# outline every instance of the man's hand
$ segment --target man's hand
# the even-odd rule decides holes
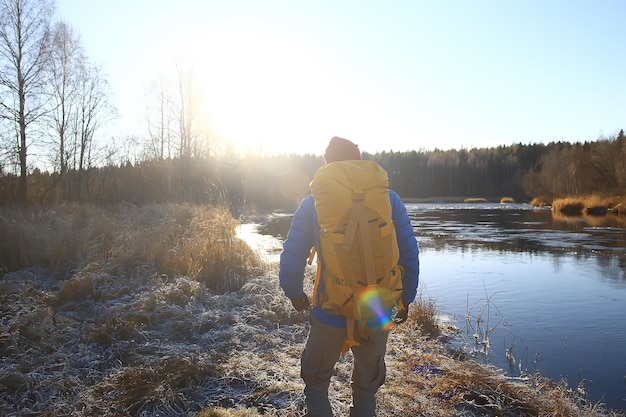
[[[309,309],[310,307],[310,302],[308,297],[304,292],[302,295],[296,298],[290,300],[293,306],[296,310],[297,311],[304,311]]]
[[[403,308],[404,309],[399,309],[393,318],[394,323],[396,324],[400,324],[404,323],[407,319],[408,318],[408,314],[409,306],[408,305]]]

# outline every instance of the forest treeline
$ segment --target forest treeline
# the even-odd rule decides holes
[[[436,196],[464,196],[494,198],[509,196],[519,201],[540,196],[549,201],[556,197],[590,195],[624,195],[626,191],[626,140],[622,129],[617,136],[584,143],[554,142],[547,144],[519,144],[487,148],[424,152],[386,153],[373,156],[389,173],[392,187],[405,197],[426,198]]]
[[[376,161],[389,172],[390,187],[406,199],[424,199],[436,197],[479,197],[496,200],[506,195],[522,202],[538,196],[548,201],[556,197],[587,195],[626,195],[626,138],[621,130],[617,136],[584,143],[555,142],[547,144],[519,144],[489,148],[400,152],[364,153],[364,158]],[[156,158],[138,162],[90,168],[86,171],[46,172],[36,170],[28,175],[29,204],[54,204],[70,202],[82,202],[100,205],[123,203],[137,204],[167,202],[226,204],[235,212],[252,206],[262,210],[293,209],[308,192],[308,185],[315,172],[323,163],[322,157],[315,155],[277,155],[271,156],[239,155],[231,152],[201,158]],[[20,201],[19,177],[15,174],[2,174],[0,178],[0,201],[5,204]]]

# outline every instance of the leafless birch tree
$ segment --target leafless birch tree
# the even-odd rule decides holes
[[[18,155],[20,172],[19,198],[25,202],[28,195],[27,164],[28,148],[32,141],[28,134],[29,128],[45,114],[46,108],[45,86],[49,78],[47,68],[50,58],[50,25],[54,4],[48,0],[0,0],[0,117],[8,123],[10,133],[14,131],[15,150]]]
[[[56,150],[52,152],[55,156],[55,164],[62,179],[66,175],[73,152],[71,145],[72,130],[78,105],[79,79],[85,59],[80,43],[79,37],[70,26],[63,22],[58,22],[53,29],[51,56],[51,103],[50,121],[53,136],[52,141]]]

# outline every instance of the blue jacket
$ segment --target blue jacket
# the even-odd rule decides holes
[[[280,257],[279,283],[285,294],[290,299],[294,299],[304,294],[303,285],[305,267],[312,248],[317,243],[320,231],[313,196],[308,194],[301,202],[295,213],[286,239],[283,244],[283,250]],[[402,302],[407,306],[415,299],[418,283],[419,272],[418,245],[404,204],[398,195],[390,189],[389,194],[392,210],[392,219],[394,223],[399,249],[399,264],[404,268]],[[346,323],[344,316],[324,312],[319,305],[314,305],[311,313],[323,323],[338,327],[345,327]],[[368,323],[368,325],[375,325],[375,323]]]

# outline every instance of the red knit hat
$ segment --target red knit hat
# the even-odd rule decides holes
[[[352,160],[361,160],[361,153],[357,145],[346,139],[335,136],[330,141],[325,151],[324,158],[326,164],[337,161]]]

